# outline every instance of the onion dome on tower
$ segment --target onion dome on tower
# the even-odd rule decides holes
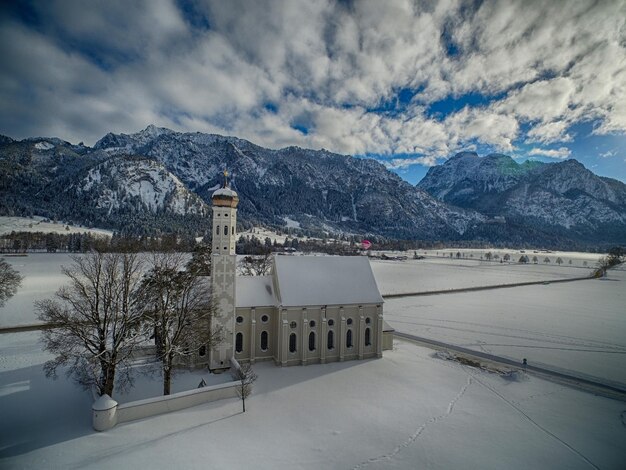
[[[217,206],[226,207],[236,208],[238,204],[239,200],[238,196],[236,192],[230,188],[228,181],[228,173],[225,169],[224,173],[224,179],[222,187],[213,192],[212,196],[212,200],[213,206]]]

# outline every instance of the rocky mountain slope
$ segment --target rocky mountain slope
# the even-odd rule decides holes
[[[179,179],[164,168],[160,163],[144,158],[115,157],[107,160],[90,169],[85,177],[76,184],[69,187],[69,191],[90,202],[98,209],[106,210],[107,214],[127,208],[133,208],[137,213],[148,212],[153,214],[162,213],[169,213],[182,216],[191,215],[197,215],[206,217],[209,213],[209,207],[199,197],[190,191],[186,187]]]
[[[59,139],[27,139],[19,142],[6,138],[0,140],[0,214],[5,215],[38,215],[79,224],[117,229],[137,234],[167,231],[175,227],[179,229],[204,227],[209,210],[207,205],[159,162],[136,156],[114,156],[80,145],[76,146]]]
[[[504,217],[507,222],[534,228],[549,234],[585,241],[602,240],[618,242],[626,240],[626,185],[616,180],[597,176],[574,159],[553,163],[530,161],[519,164],[506,155],[493,154],[482,158],[472,152],[465,152],[452,157],[442,165],[432,168],[417,186],[440,200],[457,206],[475,210],[491,217]]]
[[[624,184],[595,175],[573,160],[551,165],[531,161],[520,165],[510,158],[500,154],[481,158],[471,153],[458,154],[443,165],[432,168],[417,188],[411,185],[376,161],[294,147],[271,151],[239,138],[199,133],[181,133],[151,126],[135,134],[107,134],[91,148],[48,137],[17,141],[0,136],[0,215],[41,215],[141,234],[175,231],[199,235],[210,229],[208,206],[212,191],[219,186],[224,168],[231,173],[231,183],[241,196],[239,219],[244,227],[253,224],[296,227],[317,235],[324,231],[443,241],[474,240],[555,246],[576,243],[607,243],[623,239],[626,214]]]
[[[375,161],[358,159],[325,151],[315,151],[293,147],[277,150],[265,149],[242,139],[197,133],[178,133],[165,129],[150,126],[143,131],[132,135],[108,134],[93,147],[110,155],[141,154],[160,162],[207,202],[211,193],[219,183],[223,169],[228,169],[232,176],[232,184],[240,194],[240,216],[250,222],[284,226],[287,219],[295,221],[304,229],[383,234],[389,236],[412,238],[459,238],[473,226],[482,223],[484,218],[477,213],[449,207],[410,185]]]

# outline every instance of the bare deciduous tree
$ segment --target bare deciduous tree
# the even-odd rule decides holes
[[[73,263],[70,267],[62,267],[62,271],[69,279],[69,284],[60,288],[54,298],[36,302],[35,306],[40,320],[55,327],[43,330],[42,336],[46,349],[56,356],[44,365],[46,376],[56,378],[58,367],[68,366],[66,373],[86,388],[96,387],[99,395],[112,395],[117,371],[119,388],[124,389],[133,382],[128,363],[134,349],[143,337],[140,333],[142,314],[136,303],[136,292],[141,280],[142,261],[138,254],[130,253],[125,254],[93,252],[86,255],[72,257]]]
[[[11,298],[16,293],[18,288],[20,285],[23,278],[10,264],[3,259],[0,259],[0,307],[4,306],[7,300]]]
[[[202,348],[208,350],[221,339],[221,332],[210,328],[213,311],[211,300],[210,283],[208,278],[198,275],[198,271],[193,268],[190,262],[186,270],[184,253],[171,253],[157,253],[152,256],[151,265],[142,282],[141,289],[141,296],[146,316],[151,319],[158,359],[162,362],[163,384],[163,395],[170,395],[172,371],[177,361],[195,354]]]
[[[198,244],[194,249],[192,253],[192,257],[187,264],[187,269],[199,276],[211,276],[212,254],[212,250],[210,244]]]
[[[251,395],[253,383],[258,379],[251,366],[250,363],[245,363],[241,364],[239,368],[235,370],[234,374],[235,380],[239,381],[239,384],[237,388],[237,392],[242,401],[243,412],[245,413],[245,399]]]
[[[611,265],[610,260],[605,256],[599,258],[597,265],[597,267],[594,272],[594,277],[605,277],[607,274],[608,269],[612,266]]]
[[[249,255],[243,258],[239,265],[239,271],[242,276],[260,276],[269,274],[272,266],[272,258],[270,252],[267,252],[262,255],[256,256]]]

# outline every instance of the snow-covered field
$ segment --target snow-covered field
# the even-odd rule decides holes
[[[383,295],[402,293],[410,293],[518,283],[522,282],[543,281],[549,281],[557,279],[568,279],[587,276],[591,274],[594,263],[588,262],[588,267],[583,267],[581,262],[577,265],[533,264],[503,263],[470,259],[429,258],[422,260],[391,261],[375,260],[371,261],[372,268],[380,290]]]
[[[0,334],[0,468],[125,468],[129,467],[226,468],[502,468],[519,469],[584,468],[621,469],[626,459],[626,404],[523,375],[508,378],[437,358],[433,351],[401,340],[380,360],[282,368],[265,363],[254,366],[259,377],[246,414],[241,414],[238,400],[226,400],[119,426],[102,434],[91,430],[90,397],[62,376],[56,382],[45,378],[41,366],[48,357],[39,344],[37,332]],[[516,359],[598,378],[605,382],[626,384],[626,271],[615,270],[605,279],[392,299],[385,301],[385,319],[398,330]],[[598,255],[569,254],[580,263],[522,265],[440,257],[401,262],[371,261],[382,293],[414,292],[581,277],[589,273],[582,260],[591,266]],[[59,265],[72,262],[66,254],[39,254],[6,259],[26,276],[22,289],[0,312],[0,326],[35,322],[31,301],[51,295],[64,281]],[[115,396],[121,403],[160,392],[160,379],[141,376],[139,387],[129,394]],[[174,390],[196,387],[203,373],[183,373],[175,379]]]
[[[229,399],[126,424],[100,434],[91,429],[90,397],[62,378],[55,382],[44,379],[37,354],[13,370],[0,369],[0,468],[107,468],[318,469],[386,468],[575,469],[621,469],[626,458],[626,406],[621,402],[599,397],[524,375],[511,379],[440,359],[430,350],[399,341],[383,359],[285,368],[276,367],[267,362],[254,366],[259,377],[244,415],[239,400]],[[9,356],[13,340],[0,344],[0,356]],[[21,333],[14,336],[32,337],[31,333]]]
[[[578,266],[546,264],[532,264],[524,265],[482,261],[470,259],[432,258],[421,260],[408,260],[404,262],[372,260],[371,264],[382,295],[398,293],[419,292],[491,285],[581,277],[589,274],[592,269],[583,267],[580,262]],[[33,301],[50,297],[66,281],[61,272],[61,265],[71,265],[71,255],[62,253],[34,253],[24,257],[7,257],[6,260],[25,276],[22,286],[14,298],[8,301],[4,308],[0,308],[0,327],[37,323],[33,308]],[[579,253],[577,259],[588,255]]]
[[[607,278],[563,283],[428,296],[388,299],[384,305],[385,320],[400,331],[506,357],[520,361],[526,357],[530,363],[574,372],[579,375],[599,378],[604,382],[620,383],[626,388],[626,270],[610,270]]]
[[[61,265],[69,266],[72,262],[71,255],[62,253],[32,253],[25,257],[5,257],[6,261],[19,271],[24,278],[21,286],[16,295],[8,301],[4,307],[0,309],[0,327],[38,323],[33,305],[35,301],[51,297],[61,285],[65,283],[67,278],[61,273]]]
[[[82,233],[87,232],[96,235],[100,235],[110,237],[112,236],[112,231],[103,229],[90,228],[79,226],[69,226],[61,222],[56,223],[48,222],[44,222],[45,218],[38,216],[34,216],[33,218],[0,216],[0,235],[11,233],[12,231],[21,232],[33,232],[56,233],[68,234],[77,233]]]

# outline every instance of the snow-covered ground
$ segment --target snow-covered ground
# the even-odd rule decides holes
[[[572,282],[440,295],[389,299],[385,302],[384,313],[386,321],[400,331],[519,360],[526,357],[530,363],[546,365],[550,368],[573,371],[578,374],[600,378],[604,382],[620,383],[626,388],[626,270],[610,270],[607,278]]]
[[[61,222],[54,223],[50,222],[44,222],[45,218],[38,216],[34,216],[33,218],[0,216],[0,235],[11,233],[12,231],[21,232],[33,232],[56,233],[66,234],[90,232],[91,234],[112,237],[112,231],[103,229],[90,228],[79,226],[69,226]]]
[[[285,368],[274,367],[270,362],[254,366],[259,377],[244,415],[239,400],[229,399],[122,425],[101,434],[91,430],[90,397],[62,378],[54,382],[44,378],[38,356],[31,356],[31,363],[5,364],[0,373],[0,468],[107,468],[318,469],[388,468],[573,469],[621,469],[626,458],[626,406],[622,402],[606,399],[521,374],[513,379],[440,359],[430,350],[399,340],[383,359]],[[19,353],[18,337],[32,338],[32,333],[20,333],[0,344],[0,357],[13,357],[8,349]]]
[[[590,274],[592,269],[583,267],[580,262],[578,267],[567,264],[560,266],[553,264],[522,265],[514,263],[510,264],[469,259],[433,258],[422,260],[392,261],[372,260],[371,264],[382,295],[398,293],[419,292],[481,286],[581,277]],[[62,253],[33,253],[25,257],[7,257],[6,260],[16,268],[24,277],[22,287],[14,297],[8,301],[4,308],[0,308],[0,327],[37,323],[33,308],[33,301],[51,297],[58,288],[66,281],[61,271],[61,265],[71,265],[71,255]],[[588,254],[577,254],[578,259]],[[257,237],[265,235],[256,233]]]
[[[24,257],[6,257],[5,260],[15,268],[24,278],[21,286],[16,295],[8,301],[4,307],[0,309],[0,327],[38,323],[34,309],[34,301],[41,300],[51,297],[61,285],[67,282],[61,271],[61,265],[70,266],[72,262],[71,255],[63,253],[32,253]]]
[[[564,264],[559,266],[553,263],[547,264],[533,264],[503,263],[470,259],[427,258],[422,260],[391,261],[377,260],[371,260],[372,268],[380,290],[383,295],[402,293],[422,292],[517,283],[539,281],[549,281],[557,279],[568,279],[587,276],[591,274],[594,263],[588,262],[588,267],[583,267],[581,263],[574,265]]]
[[[259,377],[245,414],[240,413],[240,401],[229,399],[119,426],[102,434],[91,429],[91,397],[62,376],[56,381],[45,378],[41,365],[50,357],[42,351],[38,332],[0,334],[0,468],[273,468],[440,468],[523,469],[582,468],[621,469],[626,458],[626,404],[520,374],[509,378],[437,358],[433,351],[401,340],[379,360],[280,368],[266,362],[254,366]],[[606,382],[626,384],[626,271],[611,271],[607,279],[470,292],[388,299],[384,310],[386,320],[398,330],[501,355],[600,378]],[[585,276],[590,270],[566,264],[511,265],[437,256],[402,262],[375,261],[371,262],[382,293],[422,291]],[[6,258],[26,276],[22,290],[0,312],[0,325],[32,323],[32,300],[49,296],[64,282],[59,265],[72,262],[66,254],[37,254],[22,258]],[[139,376],[139,386],[128,394],[114,395],[121,403],[160,393],[160,377]],[[181,373],[174,379],[174,391],[196,387],[206,372]],[[589,266],[598,255],[572,254],[572,259],[588,259]]]

